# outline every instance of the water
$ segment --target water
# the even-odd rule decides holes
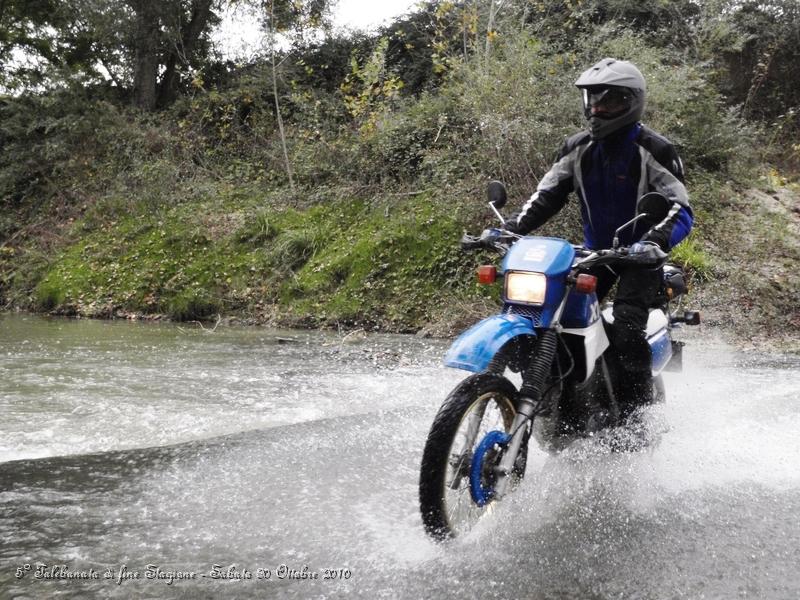
[[[610,454],[588,441],[553,457],[532,448],[528,474],[519,491],[470,535],[442,547],[429,542],[422,529],[416,499],[419,461],[428,428],[441,400],[463,375],[438,366],[446,343],[401,336],[355,336],[223,327],[212,333],[169,325],[47,320],[0,316],[0,457],[0,597],[222,598],[602,598],[800,598],[800,443],[796,432],[800,429],[800,362],[788,357],[742,356],[700,335],[685,347],[685,373],[666,375],[668,402],[655,416],[671,427],[656,448],[639,454]],[[64,567],[63,574],[94,569],[99,579],[35,579],[36,566]],[[221,579],[229,573],[253,579]]]

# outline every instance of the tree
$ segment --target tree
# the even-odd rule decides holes
[[[103,80],[97,68],[104,60],[87,18],[89,0],[71,0],[63,2],[56,0],[0,0],[0,85],[7,90],[46,89],[69,80],[69,75],[81,74],[80,82]]]
[[[800,74],[800,5],[794,0],[763,0],[738,3],[730,18],[736,30],[745,36],[746,41],[742,46],[727,53],[727,59],[734,97],[742,103],[745,116],[772,119],[785,117],[789,112],[795,118],[800,109],[800,92],[796,83]],[[794,120],[795,127],[800,127],[800,122]]]
[[[217,11],[222,3],[218,0],[127,0],[135,15],[134,37],[130,41],[133,64],[133,103],[141,108],[148,110],[171,103],[175,99],[181,83],[180,68],[189,73],[194,69],[198,69],[208,58],[208,36],[211,25],[219,22]]]
[[[266,31],[270,63],[271,82],[276,116],[287,175],[292,193],[295,189],[291,163],[288,152],[286,134],[282,117],[278,87],[277,61],[278,49],[278,36],[282,35],[287,40],[293,39],[295,46],[302,44],[307,31],[325,26],[325,16],[331,4],[326,0],[265,0],[263,8],[263,24]]]
[[[133,101],[136,106],[146,110],[153,110],[156,105],[157,96],[158,54],[160,43],[160,13],[158,3],[151,0],[129,0],[131,6],[135,13],[135,22],[133,42]]]
[[[266,21],[270,51],[271,71],[271,76],[277,123],[278,123],[281,142],[287,175],[292,193],[295,189],[291,164],[288,154],[285,131],[281,111],[278,90],[276,62],[276,28],[275,0],[268,0],[268,15]]]
[[[108,79],[118,88],[123,89],[134,105],[147,110],[170,104],[180,90],[190,82],[193,74],[209,61],[211,48],[209,38],[212,26],[219,22],[218,11],[227,0],[0,0],[0,59],[3,65],[0,82],[6,89],[29,90],[62,87],[76,81],[82,85],[103,83]]]

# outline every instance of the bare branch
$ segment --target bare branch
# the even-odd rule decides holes
[[[204,332],[209,333],[214,333],[219,325],[221,321],[221,315],[218,313],[216,322],[213,328],[209,329],[204,326],[201,321],[190,321],[190,323],[197,324]]]

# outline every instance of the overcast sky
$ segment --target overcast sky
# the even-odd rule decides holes
[[[333,11],[334,27],[371,30],[411,11],[418,0],[338,0]],[[240,9],[227,13],[219,30],[213,37],[219,42],[224,52],[231,57],[251,54],[259,48],[261,39],[256,18]]]
[[[407,12],[416,4],[416,0],[340,0],[334,10],[334,21],[335,25],[370,29]]]

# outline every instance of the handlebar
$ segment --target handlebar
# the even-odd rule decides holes
[[[622,247],[614,249],[594,250],[573,244],[572,246],[578,259],[575,264],[576,269],[583,270],[597,266],[625,263],[648,267],[656,268],[663,265],[667,259],[667,254],[656,245],[648,246],[644,252],[631,253],[629,247]],[[479,236],[463,235],[460,242],[462,251],[469,251],[481,249],[493,250],[504,256],[516,241],[524,237],[504,229],[487,229]]]
[[[584,252],[590,252],[581,260],[576,262],[575,269],[584,270],[598,266],[625,263],[645,267],[657,268],[661,266],[666,262],[668,255],[661,248],[654,244],[648,244],[644,251],[630,252],[632,247],[622,247],[615,249],[611,249],[591,251],[584,249]]]
[[[503,256],[508,251],[515,241],[523,237],[504,229],[487,229],[479,236],[472,236],[465,233],[461,239],[460,243],[462,251],[468,251],[482,249],[487,249],[495,251]]]

